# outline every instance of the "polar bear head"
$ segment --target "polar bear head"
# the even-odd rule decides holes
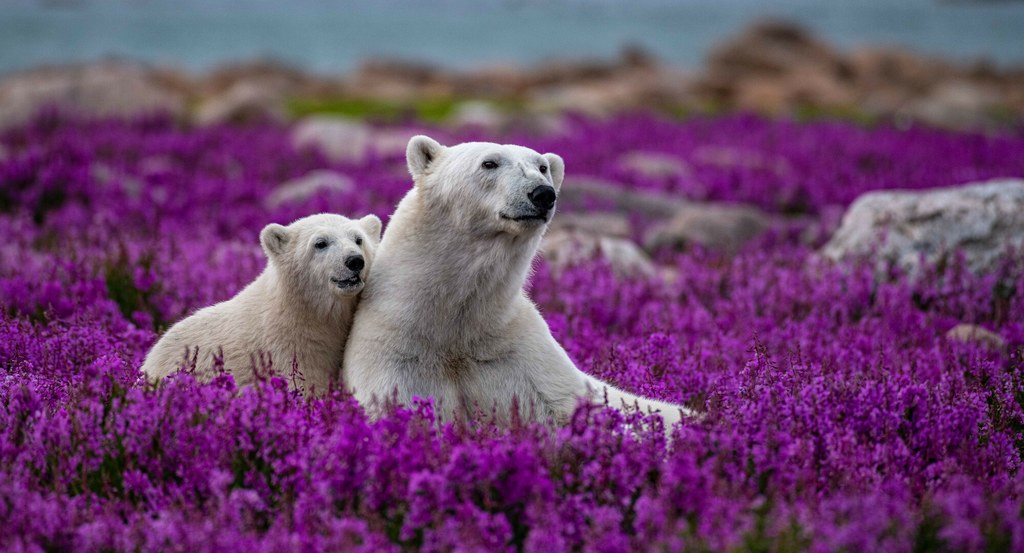
[[[356,220],[333,214],[316,214],[294,221],[290,225],[268,224],[260,234],[261,244],[270,262],[286,285],[295,288],[312,305],[328,306],[338,297],[354,297],[363,289],[380,238],[381,220],[372,214]]]
[[[539,234],[554,214],[556,201],[564,176],[564,163],[561,157],[553,153],[542,154],[525,147],[472,141],[447,148],[429,137],[420,135],[412,138],[407,147],[408,168],[415,182],[418,196],[434,218],[450,228],[476,234],[509,234],[516,235]]]

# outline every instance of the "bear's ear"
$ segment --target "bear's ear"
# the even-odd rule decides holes
[[[280,255],[284,250],[290,238],[289,231],[287,228],[278,224],[272,223],[264,227],[260,234],[260,241],[262,246],[268,257],[274,257]]]
[[[424,135],[417,135],[410,139],[407,148],[406,156],[409,171],[412,177],[416,180],[424,174],[429,166],[440,156],[445,147],[431,138]]]
[[[563,159],[559,155],[552,153],[547,153],[543,155],[547,162],[548,162],[553,185],[556,190],[559,190],[565,175],[565,167]]]
[[[359,219],[358,223],[375,242],[379,242],[382,225],[381,220],[376,216],[371,214]]]

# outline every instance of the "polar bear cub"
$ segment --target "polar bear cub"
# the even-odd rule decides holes
[[[397,207],[378,249],[373,278],[366,286],[350,335],[342,370],[345,382],[363,405],[397,396],[398,402],[407,403],[414,397],[434,398],[439,416],[449,418],[468,406],[495,411],[506,420],[514,404],[540,418],[566,422],[581,397],[617,406],[638,404],[642,410],[660,411],[667,424],[680,420],[684,407],[638,397],[617,389],[580,371],[555,339],[534,304],[525,295],[523,287],[540,240],[555,211],[555,202],[564,177],[564,162],[557,154],[540,154],[525,147],[472,142],[446,148],[427,136],[416,136],[407,145],[407,163],[415,184]]]
[[[195,358],[197,378],[207,381],[215,375],[215,359],[222,358],[224,369],[233,375],[238,386],[250,384],[270,366],[276,374],[291,379],[293,363],[298,372],[292,384],[309,394],[327,390],[331,379],[339,376],[344,347],[360,294],[365,284],[380,237],[381,221],[372,214],[355,221],[339,215],[317,214],[300,219],[287,226],[269,224],[260,233],[260,243],[269,260],[265,270],[251,283],[231,299],[200,310],[171,327],[149,352],[141,370],[151,381],[164,378]]]

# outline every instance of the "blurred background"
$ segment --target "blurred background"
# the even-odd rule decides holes
[[[436,1],[218,0],[4,0],[0,14],[0,126],[19,122],[43,104],[57,104],[106,115],[159,108],[205,123],[256,118],[292,118],[318,112],[357,117],[392,118],[410,114],[429,120],[502,126],[569,109],[597,116],[619,110],[654,110],[672,114],[740,110],[766,113],[913,120],[954,128],[987,128],[1017,124],[1024,108],[1024,3],[1011,1],[895,0],[630,0],[440,0]]]

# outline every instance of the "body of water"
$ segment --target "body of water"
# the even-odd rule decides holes
[[[0,73],[43,64],[59,64],[115,56],[165,63],[202,70],[225,62],[270,57],[322,72],[345,71],[367,57],[390,56],[460,67],[510,62],[523,64],[551,58],[606,58],[616,55],[624,45],[640,45],[667,62],[690,68],[699,66],[711,47],[759,17],[781,17],[801,22],[827,40],[845,49],[867,44],[901,45],[919,52],[966,60],[985,58],[1002,65],[1024,65],[1024,2],[940,2],[936,0],[676,0],[622,0],[617,2],[597,0],[445,0],[427,1],[393,0],[348,1],[308,0],[2,0],[0,7]]]

